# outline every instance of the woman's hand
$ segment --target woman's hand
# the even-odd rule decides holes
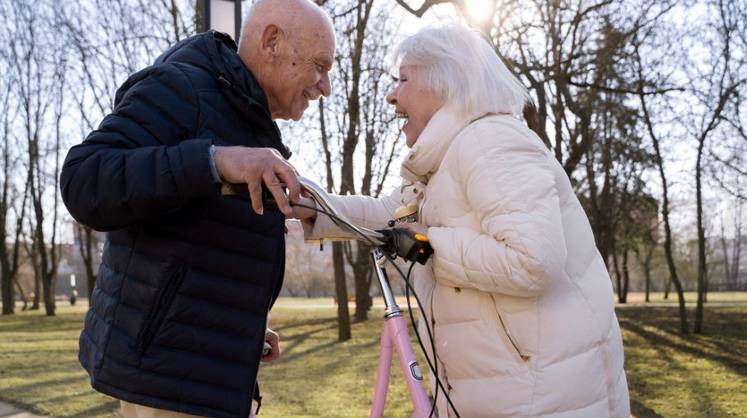
[[[298,202],[292,203],[292,213],[290,217],[300,220],[315,220],[317,213],[314,209],[307,208],[309,207],[313,208],[317,207],[315,203],[311,198],[305,197],[301,195]],[[307,205],[308,207],[302,207]]]
[[[395,228],[399,228],[406,229],[412,232],[413,234],[418,233],[427,236],[428,226],[418,223],[403,223],[395,225]]]

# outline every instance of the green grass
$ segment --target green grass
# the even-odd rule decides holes
[[[747,416],[747,318],[747,304],[739,303],[739,295],[713,295],[709,299],[733,302],[730,306],[714,306],[706,308],[706,334],[683,336],[678,333],[677,311],[674,307],[633,305],[618,309],[625,342],[627,368],[633,414],[638,417],[730,417]],[[262,415],[266,417],[359,417],[367,415],[371,397],[378,350],[378,335],[381,325],[379,308],[373,309],[369,322],[353,325],[353,340],[338,344],[335,311],[329,299],[299,300],[281,299],[273,313],[272,324],[281,334],[283,355],[278,362],[263,366],[260,373],[264,402]],[[38,312],[26,312],[8,317],[0,317],[0,398],[37,413],[59,417],[105,417],[118,415],[116,401],[90,390],[86,376],[76,360],[77,339],[84,315],[84,307],[73,308],[60,304],[57,317],[49,318]],[[387,414],[392,417],[407,416],[409,409],[404,386],[396,368],[392,375]]]
[[[619,308],[618,314],[623,332],[626,356],[626,366],[631,394],[632,413],[639,417],[747,417],[747,310],[747,306],[705,308],[705,333],[700,335],[683,335],[679,333],[679,318],[677,309],[673,307],[647,307],[643,306]],[[689,309],[688,320],[692,321],[693,310]]]
[[[90,388],[86,374],[77,362],[78,337],[83,321],[85,308],[79,306],[75,308],[59,304],[57,317],[47,317],[40,311],[19,313],[15,315],[0,317],[0,399],[26,409],[39,413],[62,417],[115,417],[118,405],[114,400],[95,392]]]

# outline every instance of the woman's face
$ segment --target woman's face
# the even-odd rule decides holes
[[[395,106],[395,114],[398,119],[404,119],[405,123],[401,128],[405,135],[407,147],[412,147],[431,118],[442,105],[443,103],[431,89],[422,82],[413,66],[404,65],[399,68],[399,78],[393,91],[388,94],[386,99],[389,104]]]

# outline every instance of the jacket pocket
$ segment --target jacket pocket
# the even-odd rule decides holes
[[[521,360],[526,361],[530,360],[531,356],[522,350],[521,346],[520,346],[515,338],[510,331],[509,327],[506,324],[500,311],[497,308],[496,311],[499,321],[501,327],[514,350],[520,358]]]
[[[154,338],[161,326],[183,280],[186,270],[186,266],[179,261],[175,261],[169,270],[164,284],[160,290],[157,296],[152,309],[146,320],[137,340],[137,349],[142,354],[149,348]]]

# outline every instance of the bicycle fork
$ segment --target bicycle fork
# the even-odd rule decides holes
[[[382,418],[388,390],[392,354],[396,350],[402,372],[407,385],[414,408],[412,417],[421,418],[427,417],[430,412],[431,405],[423,384],[423,374],[413,350],[406,321],[394,298],[387,274],[383,267],[385,256],[381,249],[374,247],[371,252],[373,266],[380,285],[385,302],[385,321],[381,336],[381,347],[376,379],[375,393],[369,418]]]

